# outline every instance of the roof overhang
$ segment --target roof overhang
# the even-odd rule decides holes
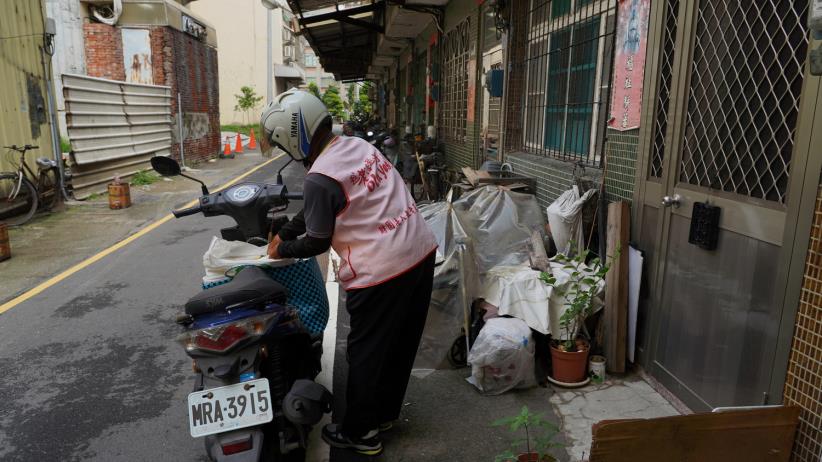
[[[297,16],[301,32],[317,54],[324,70],[333,74],[337,80],[356,80],[365,78],[380,36],[384,31],[384,20],[385,4],[384,0],[357,1],[305,0],[288,0],[289,6]]]

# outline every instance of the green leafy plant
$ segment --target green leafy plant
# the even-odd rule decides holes
[[[157,174],[152,171],[148,170],[143,170],[138,172],[132,177],[131,181],[131,185],[138,186],[149,185],[156,182],[161,178]]]
[[[236,94],[234,95],[237,101],[235,107],[235,111],[243,112],[247,125],[249,120],[249,112],[256,107],[263,98],[262,96],[258,96],[253,88],[248,86],[242,86],[240,90],[242,94]]]
[[[335,85],[330,85],[327,89],[322,98],[323,103],[325,104],[330,114],[337,119],[342,119],[345,115],[343,102],[339,92],[339,88]]]
[[[261,131],[258,123],[254,124],[245,125],[235,124],[221,125],[220,130],[224,132],[238,132],[249,137],[250,131],[253,128],[256,136],[260,136]]]
[[[71,145],[69,139],[65,137],[61,136],[60,139],[60,143],[61,151],[62,153],[66,153],[71,152]]]
[[[322,97],[320,93],[320,89],[314,81],[310,81],[308,85],[308,92],[312,93],[314,95],[318,98],[322,99]]]
[[[559,426],[544,418],[544,414],[532,414],[527,406],[523,406],[519,414],[494,421],[492,426],[508,427],[513,434],[524,430],[525,438],[520,438],[513,441],[510,449],[496,456],[495,462],[508,462],[518,460],[515,451],[521,451],[524,445],[527,454],[537,453],[540,460],[553,457],[550,453],[554,448],[565,446],[554,440],[560,431]]]
[[[553,274],[546,272],[541,273],[539,279],[549,286],[551,286],[558,295],[562,296],[568,307],[560,317],[560,325],[564,333],[563,338],[559,340],[559,346],[561,350],[572,352],[577,350],[576,338],[585,320],[593,311],[595,298],[601,289],[600,285],[611,267],[598,258],[594,258],[586,265],[590,252],[587,250],[571,257],[559,253],[553,258],[557,262],[563,264],[563,269],[571,274],[567,281],[559,281]],[[617,249],[614,258],[619,255],[619,249]]]
[[[373,108],[371,102],[368,97],[368,93],[371,86],[371,82],[367,81],[359,86],[358,94],[354,98],[352,105],[352,120],[361,124],[365,124],[371,117]],[[349,97],[353,96],[355,92],[353,88],[349,86]]]

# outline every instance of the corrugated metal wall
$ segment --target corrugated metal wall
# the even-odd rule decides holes
[[[38,150],[31,151],[27,158],[33,168],[35,157],[53,157],[53,146],[49,123],[48,104],[46,87],[40,49],[44,43],[44,4],[39,0],[3,0],[0,4],[0,146],[15,144],[32,144],[41,146]],[[0,171],[14,170],[18,156],[11,156],[3,148],[0,152]]]
[[[107,183],[115,176],[126,177],[149,167],[149,159],[156,155],[169,155],[172,141],[171,132],[171,88],[166,86],[136,84],[78,75],[64,74],[62,78],[69,140],[72,148],[72,183],[75,197],[82,198],[92,193],[105,190]]]

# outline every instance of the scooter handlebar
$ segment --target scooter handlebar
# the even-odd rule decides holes
[[[181,218],[187,216],[196,214],[202,211],[200,205],[194,207],[171,211],[175,218]]]
[[[298,192],[296,193],[287,193],[283,194],[283,198],[289,200],[303,200],[304,198],[303,194],[302,192]]]

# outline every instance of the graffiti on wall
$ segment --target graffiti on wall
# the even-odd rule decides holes
[[[640,124],[644,72],[647,41],[650,0],[620,0],[618,14],[618,22],[616,34],[616,46],[614,62],[614,74],[612,98],[610,127],[619,130],[627,130],[637,128]]]
[[[145,84],[153,84],[152,61],[149,31],[145,29],[134,29],[122,28],[123,55],[125,72],[127,82]]]

